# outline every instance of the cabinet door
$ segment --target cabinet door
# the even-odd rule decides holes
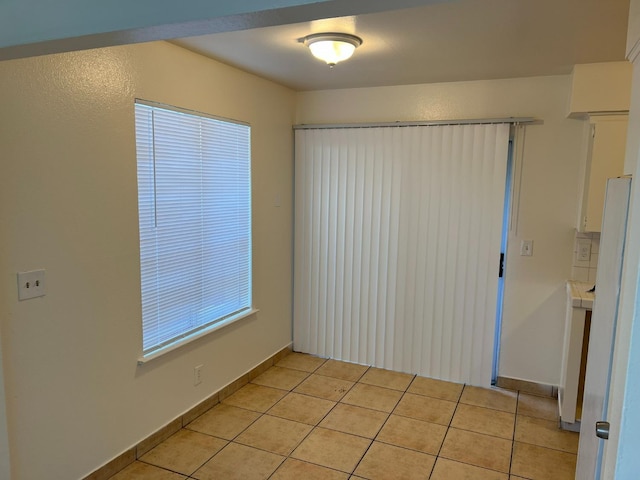
[[[609,115],[599,117],[591,117],[593,132],[592,146],[590,150],[590,158],[588,162],[586,193],[584,213],[584,231],[597,232],[601,230],[606,184],[608,178],[623,176],[627,126],[627,115]]]

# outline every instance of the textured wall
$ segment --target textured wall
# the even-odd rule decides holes
[[[292,132],[295,96],[292,91],[164,42],[0,62],[0,296],[3,357],[13,478],[23,480],[50,478],[69,479],[84,476],[291,342]],[[260,312],[142,366],[136,364],[141,351],[141,317],[134,112],[135,97],[249,122],[252,126],[253,184],[254,303]],[[18,303],[15,272],[46,268],[47,296]],[[203,363],[203,384],[193,387],[193,367]],[[276,208],[274,198],[280,197],[281,206]]]

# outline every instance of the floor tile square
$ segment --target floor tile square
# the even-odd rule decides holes
[[[352,472],[364,454],[371,443],[371,440],[360,437],[322,428],[316,427],[309,435],[294,451],[291,456],[294,458],[348,473]]]
[[[392,413],[412,418],[448,426],[450,422],[456,407],[456,403],[420,395],[406,393]]]
[[[353,387],[354,383],[347,381],[315,374],[312,374],[295,389],[295,392],[333,401],[338,401]]]
[[[329,359],[322,366],[314,372],[318,374],[355,382],[366,372],[369,367],[362,365]]]
[[[357,383],[340,402],[381,411],[389,413],[393,410],[402,396],[402,392],[385,388],[359,383]]]
[[[391,415],[376,438],[377,441],[434,455],[438,454],[446,433],[448,427],[396,415]]]
[[[508,475],[506,474],[450,460],[441,457],[437,459],[432,475],[429,480],[508,480]]]
[[[355,474],[368,479],[375,480],[395,480],[399,479],[408,480],[423,480],[428,479],[434,463],[435,457],[426,454],[376,442],[374,442],[369,449],[365,456],[356,469]]]
[[[482,388],[466,385],[459,402],[462,403],[514,413],[516,412],[517,396],[517,392],[502,389],[492,388]]]
[[[462,392],[464,385],[456,383],[416,376],[407,391],[407,392],[455,402],[458,401]]]
[[[316,465],[290,458],[288,458],[269,479],[272,480],[346,480],[350,477],[348,474]]]
[[[561,430],[556,421],[545,420],[537,418],[518,415],[516,423],[515,436],[516,441],[540,446],[576,454],[578,447],[579,433]]]
[[[185,480],[187,477],[161,468],[138,461],[132,463],[111,478],[110,480]]]
[[[309,425],[267,415],[263,415],[254,423],[235,439],[235,442],[285,456],[289,455],[293,450],[304,438],[309,433],[313,427]]]
[[[557,421],[559,416],[558,411],[558,402],[556,398],[548,397],[544,397],[520,393],[518,397],[517,412],[518,415],[524,415],[553,421]]]
[[[466,431],[450,428],[447,433],[442,448],[440,452],[440,456],[448,459],[481,467],[505,473],[509,473],[510,460],[511,456],[512,442],[508,440]]]
[[[192,475],[192,477],[201,480],[265,480],[273,473],[284,460],[284,457],[275,454],[238,444],[230,443],[222,450]]]
[[[287,395],[268,411],[269,414],[275,416],[311,425],[317,425],[336,404],[336,402],[293,392]]]
[[[463,404],[459,404],[456,409],[451,426],[463,430],[467,430],[512,440],[514,435],[515,421],[515,414],[486,408]]]
[[[251,381],[251,383],[264,386],[285,390],[291,390],[301,383],[309,374],[308,372],[275,366],[274,366],[269,369]]]
[[[266,412],[270,408],[277,402],[286,395],[285,391],[253,384],[247,384],[229,397],[223,400],[223,404],[230,405],[262,413]]]
[[[197,418],[186,426],[187,429],[214,436],[229,440],[234,438],[255,421],[260,415],[259,413],[225,404],[219,404]]]
[[[326,359],[302,353],[293,352],[285,357],[276,364],[277,366],[309,372],[313,372],[324,363]]]
[[[405,391],[414,378],[414,375],[371,367],[366,372],[359,381],[363,383],[401,391]]]
[[[346,404],[338,404],[322,421],[318,426],[326,428],[373,439],[380,430],[388,416],[387,413]]]
[[[575,480],[576,459],[576,455],[533,445],[521,443],[516,441],[514,444],[514,449],[511,470],[511,474],[533,480]]]
[[[141,461],[187,475],[191,475],[195,471],[227,444],[225,440],[220,439],[189,430],[183,429],[177,432],[166,440],[155,447],[140,458]]]

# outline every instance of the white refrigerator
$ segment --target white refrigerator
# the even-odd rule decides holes
[[[609,427],[613,432],[617,425],[600,424],[600,433],[596,436],[596,422],[607,422],[608,397],[617,320],[622,270],[631,184],[631,177],[608,179],[607,185],[596,278],[596,291],[592,314],[585,383],[576,475],[576,479],[583,480],[600,479],[603,449]]]

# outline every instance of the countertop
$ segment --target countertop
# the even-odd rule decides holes
[[[595,296],[595,292],[587,292],[595,285],[592,283],[574,281],[567,281],[567,294],[572,306],[578,308],[592,309]]]

